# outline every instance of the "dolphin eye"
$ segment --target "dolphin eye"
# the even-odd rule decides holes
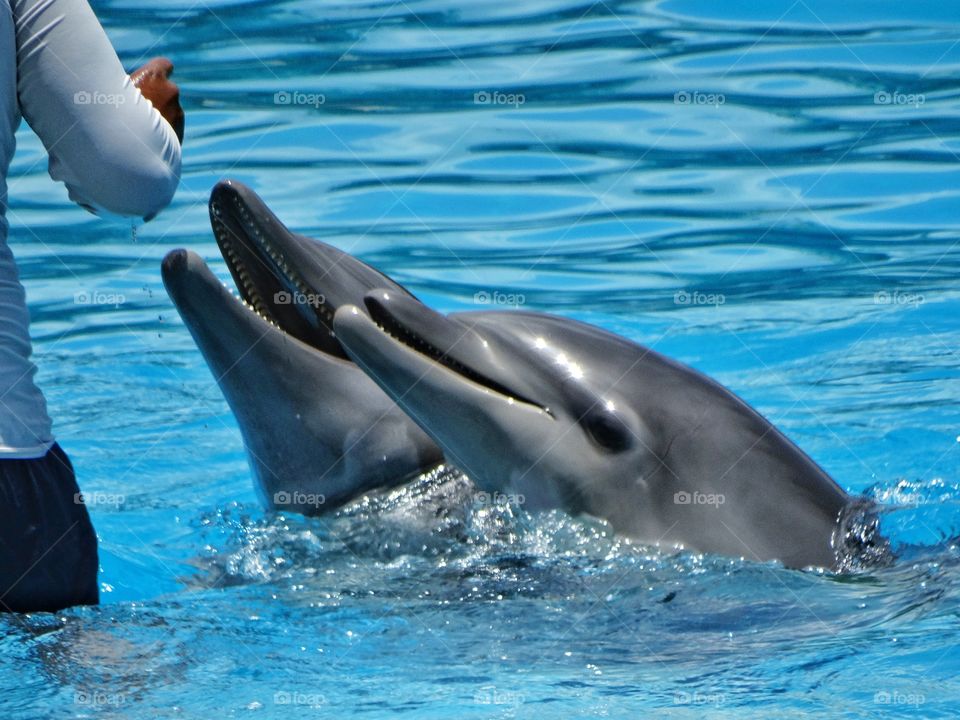
[[[634,435],[619,416],[612,412],[602,408],[590,412],[584,419],[584,425],[587,432],[598,445],[612,452],[621,452],[631,447],[634,439]]]

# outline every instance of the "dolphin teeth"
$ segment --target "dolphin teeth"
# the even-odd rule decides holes
[[[216,235],[224,255],[232,269],[239,291],[239,297],[249,309],[281,332],[286,332],[273,318],[269,305],[261,296],[249,268],[244,262],[235,241],[239,239],[224,224],[218,223]],[[315,290],[307,285],[297,271],[292,267],[284,255],[255,224],[246,208],[236,197],[234,202],[248,238],[253,240],[259,251],[258,261],[263,262],[268,257],[272,262],[275,273],[282,275],[290,288],[294,288],[306,297],[312,296]],[[313,305],[314,312],[321,317],[327,326],[332,326],[334,313],[325,303]],[[214,211],[214,216],[220,219],[222,212]]]

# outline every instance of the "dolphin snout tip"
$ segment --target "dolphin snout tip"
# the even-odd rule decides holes
[[[334,318],[335,324],[338,320],[342,321],[349,316],[362,315],[361,310],[356,305],[348,304],[340,307],[335,311]]]
[[[252,192],[249,188],[242,183],[236,180],[228,178],[224,178],[217,182],[212,189],[210,193],[209,202],[211,209],[219,202],[226,202],[231,199],[237,197],[248,200]]]
[[[218,204],[227,202],[236,193],[233,181],[228,179],[224,179],[217,182],[210,192],[208,207],[212,217],[219,217],[221,210]]]
[[[387,289],[381,288],[376,288],[367,292],[363,298],[363,303],[368,312],[373,313],[380,309],[386,304],[392,304],[396,295]]]
[[[236,189],[238,182],[229,178],[225,178],[218,181],[214,186],[211,192],[213,194],[220,192],[228,191]]]
[[[349,335],[351,329],[361,325],[367,318],[365,314],[357,305],[347,304],[337,308],[334,314],[333,323],[334,331],[339,339],[341,331]]]
[[[161,268],[162,272],[165,276],[183,271],[187,268],[189,259],[189,251],[183,248],[180,248],[169,251],[162,261]]]
[[[210,274],[209,270],[201,257],[192,251],[182,248],[169,251],[161,262],[161,276],[165,286],[174,299],[196,285],[195,278]]]

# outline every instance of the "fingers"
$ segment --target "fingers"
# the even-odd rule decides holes
[[[131,81],[154,106],[174,129],[178,139],[182,144],[184,125],[184,114],[179,102],[179,87],[168,78],[173,74],[174,65],[168,58],[159,57],[151,60],[131,74]]]
[[[138,86],[146,76],[157,77],[165,79],[170,77],[173,73],[174,67],[172,61],[165,57],[158,57],[152,59],[131,74],[131,78],[134,84]]]

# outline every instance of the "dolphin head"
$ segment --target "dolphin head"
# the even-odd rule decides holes
[[[342,306],[335,313],[334,330],[350,356],[404,409],[483,490],[507,490],[524,498],[529,509],[557,507],[607,519],[617,531],[641,540],[760,560],[780,560],[792,567],[837,566],[836,534],[849,498],[813,461],[754,410],[723,387],[694,370],[600,328],[554,316],[523,312],[485,312],[439,315],[407,295],[380,288],[364,296],[364,307]]]
[[[210,222],[218,245],[243,299],[261,316],[275,323],[289,335],[328,354],[346,359],[346,355],[333,334],[333,313],[338,306],[361,301],[366,292],[376,287],[387,287],[396,293],[408,295],[406,290],[381,273],[348,254],[320,241],[293,233],[284,225],[253,190],[236,181],[226,180],[218,183],[212,190],[209,202]]]
[[[429,438],[396,408],[393,402],[349,360],[332,332],[332,317],[339,303],[358,302],[370,288],[388,285],[392,292],[406,293],[383,275],[334,247],[289,232],[253,191],[233,180],[217,184],[210,197],[210,216],[214,234],[240,292],[239,299],[220,282],[197,254],[186,250],[172,250],[161,263],[164,284],[236,416],[260,494],[267,506],[311,514],[331,509],[372,488],[399,483],[439,463],[443,456]]]
[[[599,329],[547,315],[520,312],[465,313],[448,317],[430,310],[409,296],[380,288],[364,297],[364,309],[348,305],[337,310],[334,327],[350,355],[390,396],[436,440],[452,462],[460,466],[482,490],[509,490],[522,497],[529,509],[560,507],[570,511],[605,515],[597,485],[610,477],[610,466],[631,468],[631,472],[648,473],[654,470],[649,446],[656,442],[645,422],[610,377],[616,378],[616,357],[589,349],[591,342],[614,337]]]

